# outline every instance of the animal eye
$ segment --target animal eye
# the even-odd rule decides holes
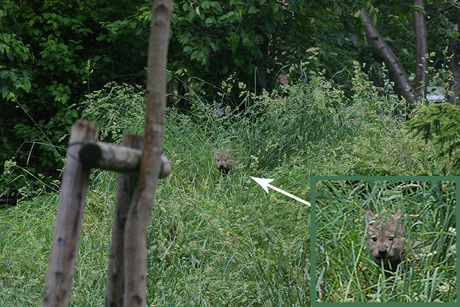
[[[377,237],[372,237],[372,239],[375,243],[377,241]]]
[[[393,236],[389,236],[389,240],[391,241],[395,238]]]

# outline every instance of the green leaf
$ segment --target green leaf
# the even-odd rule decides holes
[[[210,5],[208,4],[210,3],[206,1],[202,3],[201,6],[202,8],[206,10],[209,9]]]
[[[9,76],[11,80],[11,81],[15,82],[17,80],[17,76],[14,72],[10,71]]]
[[[355,18],[359,19],[360,18],[360,14],[361,10],[359,10],[354,14],[354,18]]]
[[[377,16],[376,14],[372,14],[371,17],[371,21],[374,26],[377,24]]]
[[[2,94],[2,98],[4,98],[4,99],[8,96],[10,91],[9,92],[9,88],[6,85],[2,85],[1,90]]]
[[[212,2],[212,5],[216,11],[217,14],[221,14],[222,12],[222,7],[220,3],[218,2]]]
[[[344,35],[340,35],[337,42],[340,47],[342,47],[344,45],[344,41],[345,39]]]
[[[212,26],[214,22],[214,18],[208,17],[207,19],[206,17],[205,24],[208,28],[209,27]]]
[[[188,14],[187,13],[187,18],[189,21],[193,21],[193,19],[194,19],[196,15],[195,14],[195,10],[190,10]]]
[[[198,54],[198,50],[194,50],[191,54],[191,58],[190,56],[191,60],[192,60],[196,59]]]

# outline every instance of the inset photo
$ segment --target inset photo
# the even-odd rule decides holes
[[[445,302],[457,302],[456,229],[456,194],[457,183],[455,177],[317,177],[312,184],[313,195],[312,200],[312,223],[315,222],[312,235],[312,298],[313,304],[324,302],[408,302],[414,303]]]

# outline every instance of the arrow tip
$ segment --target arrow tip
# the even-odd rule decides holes
[[[268,187],[269,183],[273,181],[275,179],[268,179],[253,177],[249,177],[255,181],[268,193]]]

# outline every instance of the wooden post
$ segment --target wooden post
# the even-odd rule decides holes
[[[163,143],[166,96],[166,68],[171,19],[173,10],[172,0],[155,0],[152,9],[152,23],[149,41],[147,86],[146,95],[146,115],[142,155],[139,173],[139,180],[132,206],[130,208],[125,228],[125,282],[124,307],[146,307],[146,287],[147,283],[146,260],[146,237],[148,224],[155,196],[158,179],[161,167],[161,155]]]
[[[118,179],[112,233],[111,248],[110,253],[105,300],[105,307],[123,307],[123,302],[124,284],[125,280],[124,273],[124,237],[125,225],[132,200],[138,180],[138,175],[130,174],[118,173]],[[123,136],[122,146],[137,149],[141,149],[143,136],[128,134]]]
[[[121,173],[138,174],[139,172],[142,151],[140,149],[125,147],[127,146],[117,146],[101,142],[90,142],[83,145],[79,152],[80,161],[86,166],[103,170],[109,170]],[[167,177],[171,171],[171,165],[167,157],[162,155],[161,158],[161,166],[159,178],[162,179]]]
[[[77,120],[72,127],[65,167],[63,175],[56,222],[51,249],[49,264],[47,269],[42,304],[43,307],[56,307],[67,306],[71,289],[72,279],[74,273],[79,237],[81,230],[82,221],[86,197],[89,181],[90,169],[82,165],[78,158],[78,153],[83,142],[92,141],[96,140],[99,130],[98,125],[93,122]]]

